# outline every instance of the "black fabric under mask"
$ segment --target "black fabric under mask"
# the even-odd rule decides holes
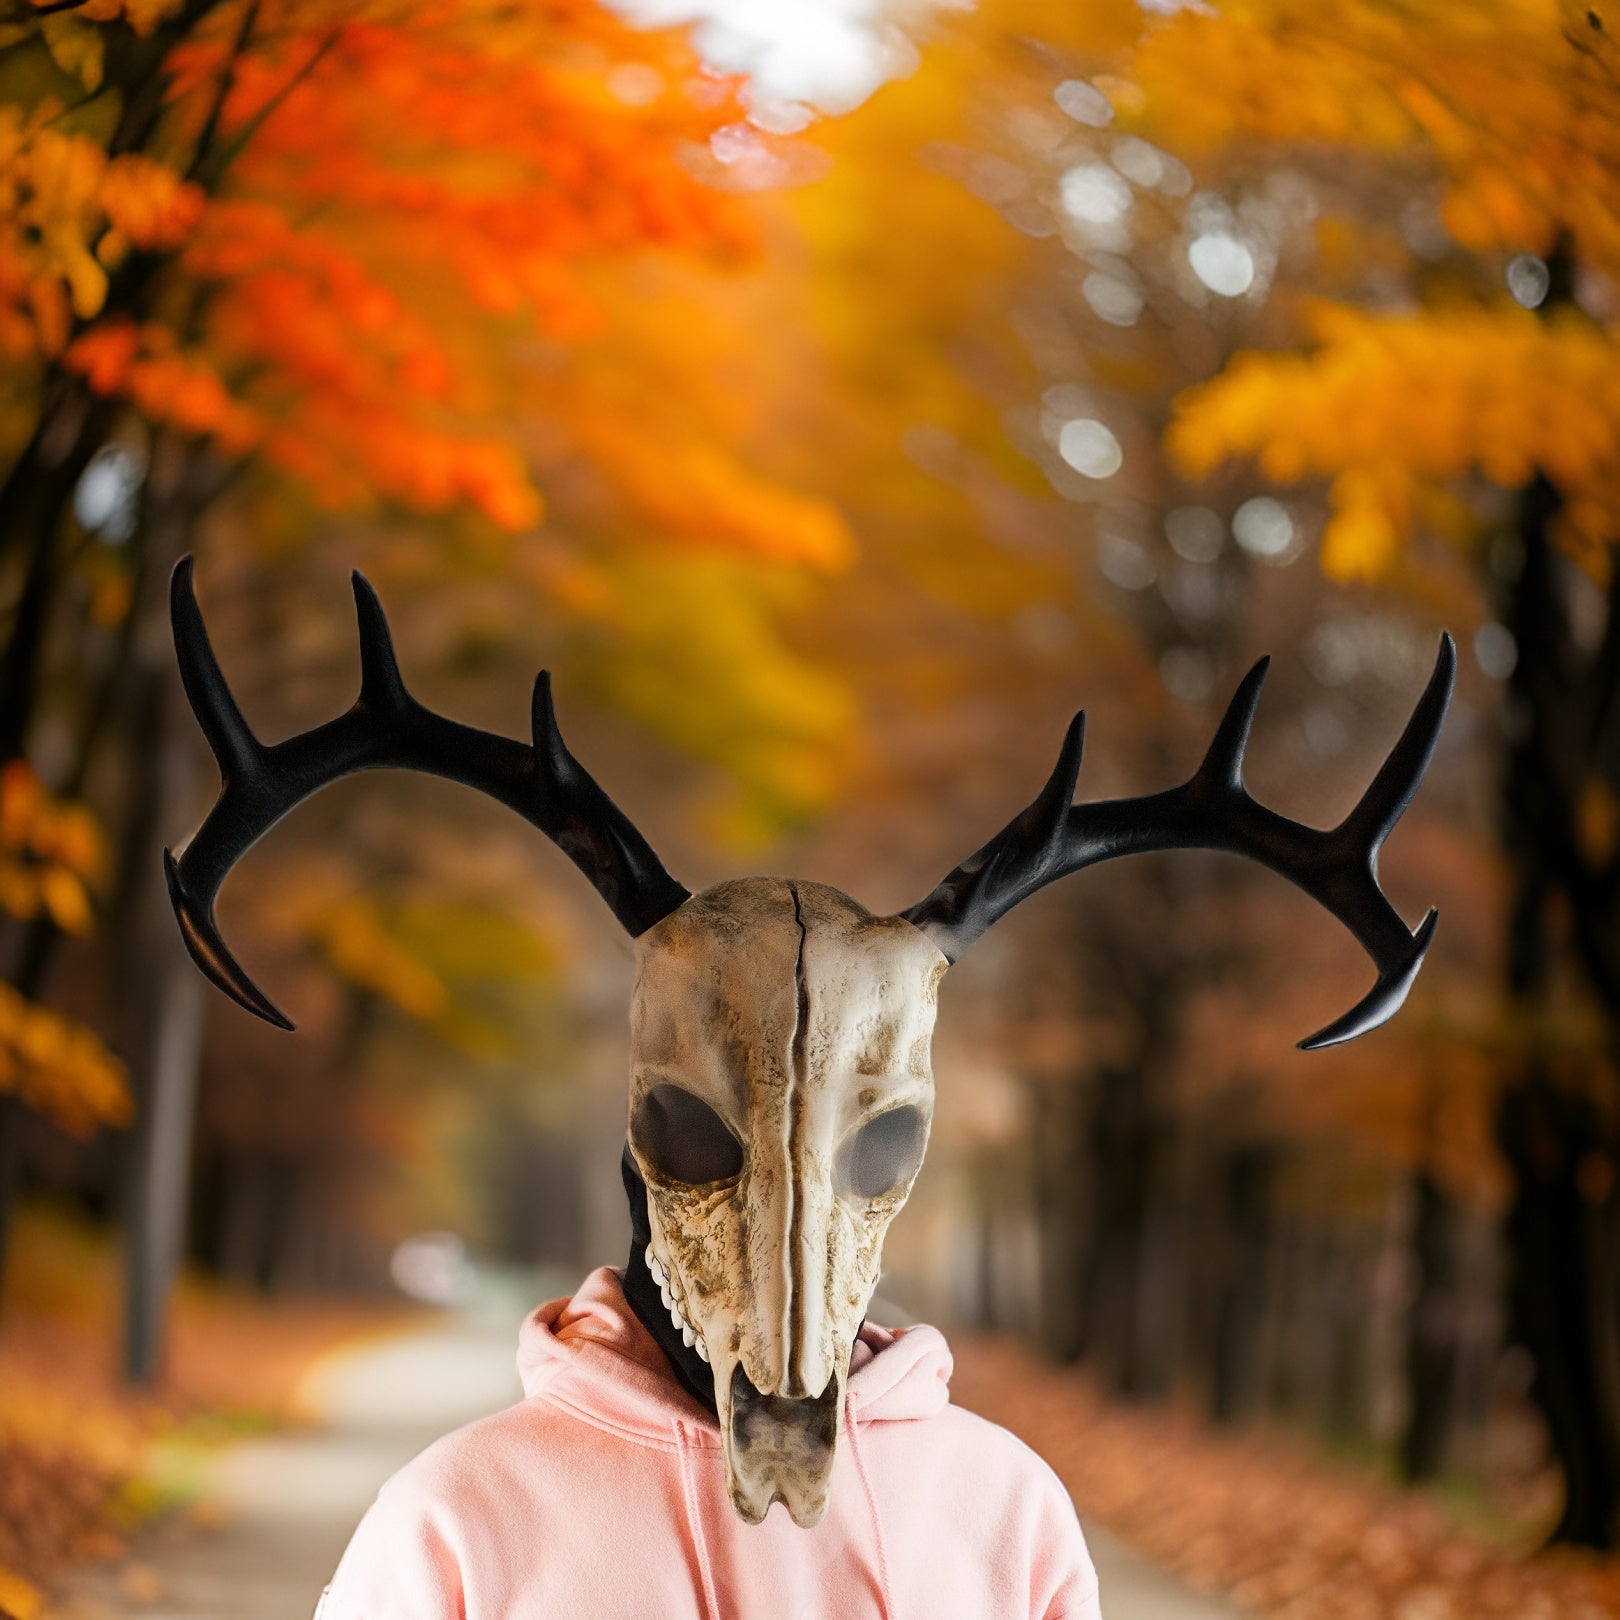
[[[651,1237],[647,1188],[627,1143],[621,1157],[621,1172],[629,1206],[632,1232],[629,1258],[624,1271],[623,1290],[630,1307],[668,1359],[679,1383],[707,1410],[718,1417],[712,1369],[683,1338],[662,1301],[660,1289],[647,1266],[646,1251]]]

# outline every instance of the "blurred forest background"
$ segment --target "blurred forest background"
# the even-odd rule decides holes
[[[275,1368],[385,1296],[397,1244],[437,1229],[488,1263],[572,1273],[620,1255],[627,947],[596,898],[534,830],[438,781],[388,775],[342,783],[296,813],[243,864],[220,907],[224,935],[300,1031],[267,1030],[204,986],[179,947],[159,864],[212,802],[215,775],[174,673],[165,582],[188,551],[219,656],[255,730],[270,741],[340,713],[358,680],[349,568],[379,588],[413,689],[442,713],[522,736],[533,671],[550,667],[567,740],[690,887],[755,870],[802,873],[887,911],[912,903],[1034,793],[1076,706],[1091,711],[1082,796],[1154,791],[1189,772],[1242,671],[1270,651],[1249,782],[1266,804],[1326,826],[1359,797],[1423,685],[1441,626],[1461,644],[1460,688],[1426,784],[1384,854],[1383,885],[1410,922],[1439,906],[1437,943],[1401,1017],[1349,1048],[1302,1055],[1292,1043],[1357,999],[1371,970],[1343,929],[1272,875],[1214,855],[1130,861],[1045,891],[951,972],[936,1046],[939,1110],[927,1171],[890,1241],[887,1296],[962,1333],[1009,1333],[1076,1374],[1071,1405],[1022,1411],[1033,1444],[1084,1418],[1099,1458],[1158,1459],[1152,1482],[1092,1481],[1099,1515],[1171,1527],[1162,1555],[1278,1614],[1620,1614],[1620,1189],[1620,6],[1541,0],[1079,0],[752,8],[651,0],[10,0],[0,20],[0,1553],[20,1589],[91,1546],[155,1424],[217,1402],[274,1406]],[[1449,1565],[1292,1483],[1278,1491],[1204,1450],[1221,1428],[1262,1435],[1385,1503],[1423,1486]],[[1461,1607],[1355,1607],[1360,1580],[1418,1596],[1475,1580]],[[1317,1516],[1258,1564],[1240,1496],[1275,1529],[1298,1498]]]

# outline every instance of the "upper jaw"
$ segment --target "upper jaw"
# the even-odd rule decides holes
[[[705,1363],[710,1363],[710,1354],[703,1336],[691,1322],[684,1289],[674,1268],[667,1266],[659,1259],[653,1244],[649,1241],[645,1253],[645,1259],[650,1273],[659,1287],[661,1301],[669,1312],[672,1325],[681,1334],[684,1341]]]

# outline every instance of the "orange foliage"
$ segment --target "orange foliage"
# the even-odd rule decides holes
[[[380,0],[360,6],[293,0],[234,0],[183,26],[172,4],[96,4],[38,24],[58,74],[103,91],[103,29],[125,22],[166,39],[167,114],[141,151],[109,151],[65,106],[67,87],[46,85],[32,105],[0,107],[0,346],[14,358],[59,356],[99,394],[126,397],[144,414],[238,456],[253,452],[331,507],[394,501],[431,513],[466,504],[508,532],[539,522],[541,501],[507,424],[525,379],[509,360],[526,335],[542,352],[595,335],[610,316],[592,289],[593,269],[648,249],[731,263],[749,251],[753,232],[743,205],[693,178],[681,158],[737,113],[730,92],[673,36],[634,32],[586,0],[516,10],[487,0]],[[659,455],[623,429],[590,442],[610,464],[623,455],[655,521],[735,547],[771,535],[770,551],[825,565],[841,557],[847,541],[829,512],[770,489],[721,456],[662,481],[646,467]],[[136,250],[157,260],[157,273],[110,281]]]
[[[59,1217],[26,1208],[19,1213],[6,1281],[0,1349],[0,1607],[22,1611],[22,1598],[72,1559],[114,1551],[140,1515],[164,1504],[140,1480],[151,1442],[192,1419],[236,1413],[282,1421],[298,1418],[297,1385],[319,1356],[346,1338],[399,1319],[378,1307],[278,1300],[274,1308],[187,1280],[178,1288],[167,1364],[156,1388],[142,1393],[119,1383],[116,1367],[117,1252],[108,1239]]]
[[[1030,1351],[1002,1341],[958,1343],[952,1398],[1018,1433],[1047,1459],[1071,1492],[1084,1522],[1101,1524],[1198,1590],[1226,1595],[1257,1616],[1289,1620],[1383,1620],[1387,1616],[1433,1616],[1437,1620],[1514,1620],[1537,1614],[1595,1620],[1620,1613],[1620,1565],[1565,1551],[1529,1558],[1450,1524],[1434,1502],[1316,1460],[1283,1439],[1225,1434],[1202,1428],[1183,1412],[1105,1405],[1083,1373],[1046,1366]],[[1554,1504],[1531,1477],[1502,1481],[1515,1512],[1533,1520]],[[1534,1535],[1537,1526],[1521,1522],[1517,1533]]]
[[[165,251],[179,247],[188,239],[204,213],[205,199],[200,187],[182,180],[165,166],[137,154],[123,154],[108,163],[99,188],[99,199],[111,228],[132,246],[149,251]],[[104,236],[99,251],[104,260],[116,256],[123,244]]]
[[[707,548],[722,549],[825,570],[842,569],[854,559],[854,540],[840,517],[822,502],[786,491],[735,466],[722,452],[705,443],[638,445],[630,438],[611,450],[604,444],[604,455],[613,457],[621,494],[637,504],[668,536]]]

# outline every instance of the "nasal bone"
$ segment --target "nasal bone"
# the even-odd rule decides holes
[[[823,1395],[835,1367],[825,1339],[828,1312],[831,1194],[787,1166],[785,1174],[771,1178],[777,1195],[765,1197],[754,1211],[755,1239],[749,1246],[755,1265],[755,1298],[758,1303],[760,1337],[756,1347],[757,1368],[746,1368],[760,1391],[798,1400]]]
[[[833,1362],[825,1349],[825,1286],[824,1263],[819,1274],[813,1274],[807,1286],[799,1280],[782,1295],[783,1312],[776,1340],[779,1348],[773,1360],[774,1394],[793,1399],[813,1398],[822,1395],[833,1372]]]

